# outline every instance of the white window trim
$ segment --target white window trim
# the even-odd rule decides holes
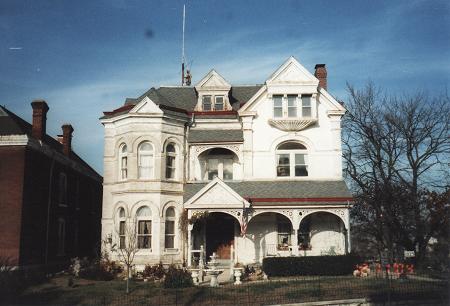
[[[118,157],[118,180],[121,181],[126,181],[128,178],[129,161],[128,154],[128,148],[126,144],[124,143],[123,143],[119,146]],[[126,165],[123,169],[122,164],[123,166],[122,161],[124,157],[126,161]],[[124,146],[126,151],[124,153],[123,150]],[[125,170],[126,176],[125,174],[125,178],[123,174]]]
[[[178,147],[175,143],[171,142],[167,144],[165,149],[166,153],[165,164],[165,179],[169,181],[177,181],[178,179],[178,155]],[[172,166],[173,172],[173,178],[171,178],[167,177],[167,172],[168,166],[167,161],[167,157],[170,157],[168,156],[174,157],[173,168]],[[175,152],[167,152],[167,148],[170,145],[174,146]]]
[[[155,159],[156,161],[155,154],[155,148],[152,142],[148,141],[143,141],[138,145],[137,152],[137,176],[139,180],[151,180],[155,178]],[[149,177],[145,176],[145,177],[141,175],[141,168],[145,168],[140,165],[142,156],[151,156],[151,167],[149,167],[150,171]],[[140,147],[147,142],[151,147],[151,151],[141,151]]]
[[[137,214],[139,210],[140,209],[145,206],[140,206],[136,211],[136,225],[135,223],[136,232],[135,230],[136,236],[136,246],[138,250],[138,253],[142,254],[145,253],[153,253],[153,249],[154,243],[153,244],[154,228],[154,223],[153,221],[151,208],[147,206],[150,210],[150,216],[138,216]],[[150,221],[150,248],[139,248],[139,235],[140,237],[139,230],[139,221]]]
[[[272,119],[276,120],[280,120],[287,119],[285,120],[304,119],[316,119],[315,103],[314,94],[308,94],[302,95],[310,97],[311,116],[303,116],[303,102],[301,94],[273,94],[269,97],[272,101]],[[274,97],[279,97],[280,95],[282,98],[282,117],[275,117],[275,101]],[[289,109],[288,96],[295,96],[296,116],[289,117]]]
[[[179,253],[178,243],[177,227],[178,229],[178,221],[177,223],[178,216],[177,212],[174,206],[169,206],[166,210],[164,216],[165,214],[164,222],[171,221],[175,222],[174,223],[174,234],[167,234],[166,232],[166,228],[164,225],[164,252],[173,254],[175,253]],[[174,237],[174,247],[172,248],[166,248],[165,240],[167,235],[170,235]],[[166,214],[168,209],[170,209],[171,207],[174,211],[175,215],[174,217],[167,217]],[[167,218],[171,218],[170,220]]]
[[[298,180],[305,179],[311,179],[310,164],[310,155],[308,149],[285,150],[275,149],[275,177],[280,180],[287,179],[300,179]],[[290,171],[289,176],[278,176],[277,167],[278,169],[278,163],[279,159],[277,156],[282,154],[289,155],[289,169]],[[306,170],[308,174],[307,176],[295,176],[295,165],[296,167],[295,158],[295,154],[301,154],[305,155],[305,162]],[[279,144],[278,146],[282,145],[282,144],[290,141],[286,141]]]

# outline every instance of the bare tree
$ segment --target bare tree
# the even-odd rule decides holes
[[[129,286],[130,272],[134,262],[135,256],[139,249],[138,246],[138,242],[136,226],[136,220],[127,219],[127,222],[123,221],[119,222],[118,226],[115,227],[115,231],[117,244],[113,244],[111,248],[113,252],[116,252],[118,256],[118,260],[126,267],[126,293],[129,294]]]
[[[425,255],[427,244],[432,236],[436,235],[445,222],[448,205],[438,205],[436,193],[444,194],[450,187],[450,177],[448,169],[450,162],[450,140],[449,136],[450,112],[449,97],[431,98],[421,93],[411,96],[396,97],[386,95],[369,83],[363,90],[357,90],[349,85],[350,100],[347,105],[348,112],[343,121],[344,136],[343,145],[346,175],[350,179],[356,195],[356,204],[353,211],[355,226],[363,236],[368,237],[381,250],[388,249],[392,259],[396,250],[416,250],[416,260],[420,263]]]

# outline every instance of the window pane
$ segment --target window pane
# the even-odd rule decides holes
[[[165,224],[165,233],[168,234],[175,234],[175,222],[173,221],[166,221]]]
[[[233,160],[231,159],[224,159],[223,162],[223,179],[226,180],[232,180],[233,178]]]
[[[289,159],[289,154],[279,154],[278,157],[278,165],[288,165],[290,164]]]
[[[165,248],[174,248],[174,236],[165,236]]]
[[[151,215],[151,211],[149,207],[148,206],[144,206],[140,208],[139,208],[137,212],[137,216],[140,217],[150,217]]]
[[[297,96],[288,95],[288,117],[297,117]]]
[[[175,217],[175,211],[173,207],[171,207],[167,209],[166,212],[166,218],[173,217]]]
[[[120,221],[119,226],[119,235],[125,235],[125,221]]]
[[[211,96],[203,96],[202,101],[203,106],[203,110],[209,111],[210,109],[211,111]]]
[[[123,152],[121,153],[126,153],[127,151],[127,146],[125,145],[123,145],[121,151]]]
[[[308,176],[307,166],[295,166],[295,176]]]
[[[305,158],[305,154],[295,154],[295,161],[296,165],[305,165],[306,163]]]
[[[218,159],[209,159],[208,162],[208,179],[211,180],[218,176]]]
[[[283,109],[282,96],[278,95],[274,95],[276,96],[273,96],[274,113],[274,117],[282,117],[283,115]]]
[[[139,151],[153,151],[153,148],[151,144],[147,142],[143,142],[145,143],[140,144],[139,149]]]
[[[151,247],[151,236],[139,236],[138,239],[138,248],[141,249],[150,249]]]
[[[125,212],[124,208],[120,208],[119,215],[119,217],[123,218],[124,216],[125,218]]]
[[[166,165],[169,167],[173,167],[175,162],[175,157],[173,156],[167,156],[166,161]]]
[[[302,96],[302,116],[305,117],[311,117],[311,98],[313,97],[309,96]]]
[[[126,248],[125,247],[125,236],[120,236],[119,244],[119,248],[122,249]]]
[[[297,142],[285,142],[278,146],[277,150],[306,150],[306,147],[303,145]]]
[[[222,96],[218,96],[216,97],[215,98],[215,110],[223,110],[224,102],[224,100]]]
[[[169,144],[168,146],[167,144],[166,152],[171,152],[175,153],[175,148],[173,144]]]

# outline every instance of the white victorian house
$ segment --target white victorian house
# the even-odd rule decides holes
[[[208,256],[215,252],[222,258],[244,263],[261,262],[265,256],[300,256],[334,254],[344,254],[350,251],[350,235],[349,210],[352,198],[342,177],[341,118],[346,110],[326,90],[326,65],[317,65],[313,76],[292,56],[261,85],[233,86],[213,69],[193,87],[167,86],[152,88],[136,99],[126,99],[125,105],[111,112],[106,112],[101,121],[105,128],[102,236],[120,247],[126,243],[125,226],[131,224],[135,228],[139,250],[135,262],[138,266],[150,263],[192,262],[193,254],[202,247]],[[186,213],[190,221],[186,235],[180,228],[180,216]]]

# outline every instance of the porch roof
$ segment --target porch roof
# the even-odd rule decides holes
[[[251,200],[255,206],[292,205],[303,205],[314,204],[329,205],[342,203],[346,203],[352,200],[352,196],[343,180],[337,181],[315,181],[243,181],[223,182],[226,184],[243,198]],[[188,200],[208,184],[206,183],[188,183],[184,185],[184,203]]]

